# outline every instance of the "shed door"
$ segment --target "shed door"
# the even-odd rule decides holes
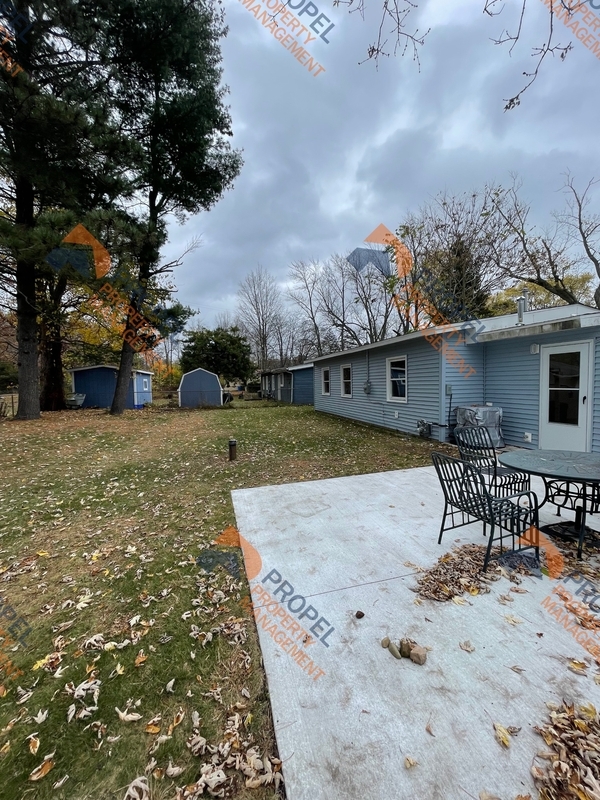
[[[590,412],[592,407],[590,370],[591,362],[590,342],[573,344],[541,347],[540,445],[540,449],[565,450],[581,452],[589,452]]]

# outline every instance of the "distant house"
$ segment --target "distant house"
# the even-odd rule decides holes
[[[117,381],[118,367],[114,365],[96,365],[70,369],[72,385],[72,392],[86,395],[82,408],[109,408],[112,404]],[[152,371],[133,369],[129,384],[126,405],[127,409],[142,409],[145,403],[152,403]]]
[[[262,397],[295,404],[305,404],[312,405],[314,397],[313,388],[313,363],[284,368],[278,368],[261,371],[261,387]]]
[[[203,406],[221,406],[223,403],[223,392],[219,379],[217,375],[202,368],[198,368],[183,375],[178,390],[179,406],[187,408],[197,408]]]
[[[574,304],[430,328],[314,359],[314,406],[317,410],[409,433],[421,431],[440,441],[446,441],[456,421],[455,407],[487,404],[503,409],[502,428],[506,444],[531,448],[600,452],[600,310],[579,304]]]

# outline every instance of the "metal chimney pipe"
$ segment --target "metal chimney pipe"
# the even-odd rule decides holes
[[[524,306],[524,312],[530,311],[529,310],[529,292],[528,288],[525,287],[523,290]]]
[[[517,297],[517,306],[518,320],[516,324],[517,326],[521,326],[524,324],[523,319],[524,315],[525,299],[523,296]]]

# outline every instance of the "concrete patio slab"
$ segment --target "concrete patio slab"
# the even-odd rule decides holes
[[[491,593],[468,598],[468,605],[430,601],[415,604],[415,565],[428,568],[455,543],[484,543],[480,524],[447,533],[442,545],[436,545],[444,500],[433,468],[425,468],[232,491],[239,531],[261,557],[246,546],[245,553],[288,800],[380,800],[384,798],[422,798],[426,800],[478,799],[482,791],[510,800],[520,794],[538,797],[529,771],[536,752],[547,748],[533,728],[547,720],[547,702],[591,702],[600,708],[600,686],[593,681],[595,671],[593,658],[551,612],[557,581],[527,577],[521,584],[529,593],[514,595],[514,602],[503,606],[497,598],[512,586],[505,578],[493,584]],[[384,635],[396,640],[407,636],[430,648],[425,666],[395,658],[379,644]],[[493,722],[522,728],[507,750],[495,740]],[[567,668],[570,658],[588,662],[588,675],[578,675]],[[551,507],[543,508],[541,524],[557,520]],[[476,649],[469,654],[458,643],[468,639]],[[419,762],[407,770],[406,756]],[[511,625],[507,614],[521,621]]]

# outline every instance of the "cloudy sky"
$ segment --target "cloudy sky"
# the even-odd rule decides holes
[[[530,49],[546,40],[549,16],[542,0],[529,0],[523,36],[513,53],[493,43],[505,27],[516,30],[520,0],[505,0],[502,16],[492,18],[482,13],[484,0],[421,0],[408,28],[432,29],[420,51],[420,70],[409,54],[361,64],[379,23],[379,0],[368,0],[364,19],[329,0],[313,0],[335,26],[327,35],[329,45],[318,38],[306,47],[326,70],[316,76],[303,67],[238,0],[225,0],[229,34],[223,45],[224,81],[229,87],[235,146],[243,150],[245,164],[234,186],[212,210],[189,219],[182,227],[173,222],[165,257],[179,255],[191,239],[201,236],[202,246],[190,255],[174,276],[181,301],[201,311],[200,322],[210,328],[219,312],[234,311],[238,284],[260,263],[284,285],[290,263],[352,251],[381,222],[394,230],[404,215],[441,190],[458,193],[491,182],[508,182],[513,171],[523,178],[523,194],[531,201],[540,224],[562,203],[563,174],[568,168],[580,183],[600,174],[600,154],[596,153],[600,113],[597,97],[600,61],[558,21],[555,42],[574,44],[565,62],[549,56],[536,83],[525,93],[521,107],[505,114],[503,99],[515,95],[522,86],[522,73],[535,65]]]

